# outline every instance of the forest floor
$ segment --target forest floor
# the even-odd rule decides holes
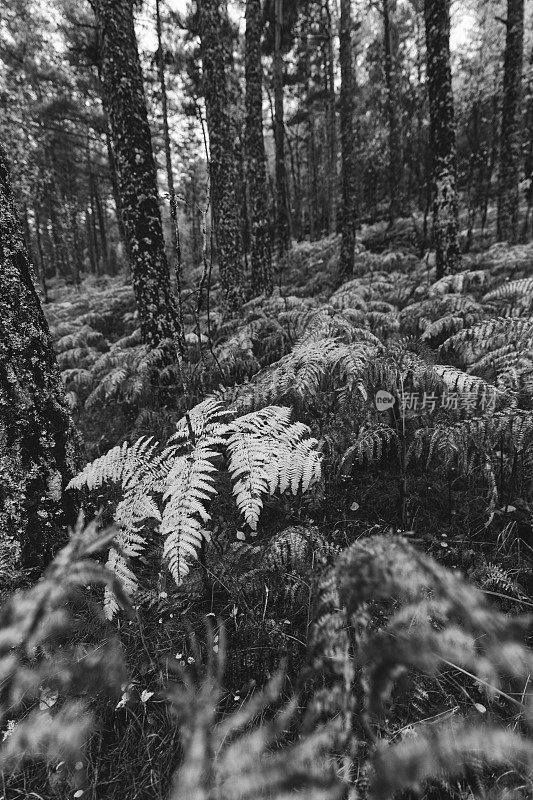
[[[223,320],[213,296],[208,314],[192,288],[198,274],[186,281],[183,300],[190,364],[181,371],[166,362],[163,353],[149,354],[140,342],[132,288],[124,277],[88,278],[79,289],[53,281],[46,310],[72,410],[82,435],[87,460],[93,460],[117,444],[147,435],[165,443],[183,414],[211,393],[242,412],[271,404],[288,405],[318,440],[323,459],[322,480],[310,493],[267,498],[256,536],[245,528],[227,487],[221,486],[211,510],[211,541],[179,588],[158,571],[152,554],[143,560],[134,618],[115,620],[131,674],[119,703],[99,706],[100,726],[91,748],[92,798],[166,798],[172,772],[180,758],[179,736],[165,699],[165,688],[176,667],[193,663],[196,656],[190,634],[202,639],[206,614],[225,624],[227,640],[223,711],[234,711],[286,661],[289,692],[306,663],[321,571],[335,553],[370,533],[400,532],[446,567],[460,571],[485,592],[501,610],[523,614],[533,603],[533,501],[529,429],[518,442],[508,428],[533,408],[533,323],[533,244],[479,246],[464,258],[465,271],[436,282],[432,262],[419,256],[418,233],[411,220],[401,220],[390,231],[385,223],[365,228],[359,242],[353,281],[338,285],[339,237],[296,244],[277,269],[277,287],[272,297],[250,300],[237,320]],[[506,721],[513,716],[498,694],[489,697],[480,684],[452,668],[419,680],[410,702],[397,701],[394,712],[382,723],[379,736],[392,739],[435,715],[488,712]],[[33,766],[8,786],[6,797],[63,797],[50,772]],[[110,519],[115,497],[102,489],[88,507]],[[447,788],[449,797],[468,797],[468,786],[459,782]],[[396,405],[377,409],[376,393],[388,392]]]

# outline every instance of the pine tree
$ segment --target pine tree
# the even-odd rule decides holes
[[[247,178],[251,211],[251,259],[252,287],[256,294],[263,292],[270,293],[273,287],[272,276],[270,232],[265,188],[267,184],[266,169],[266,158],[263,133],[262,106],[262,84],[261,39],[262,21],[261,0],[246,0],[246,35],[245,58],[246,102],[246,136],[245,149]]]
[[[13,200],[5,154],[0,146],[0,528],[2,532],[2,558],[13,565],[18,563],[27,568],[41,569],[49,559],[57,542],[58,530],[72,519],[73,505],[63,491],[77,469],[77,441],[67,404],[47,325],[32,278],[30,262]]]
[[[382,0],[382,5],[384,28],[384,49],[385,57],[384,64],[387,98],[387,109],[389,128],[389,192],[390,196],[389,217],[391,224],[399,216],[399,171],[401,167],[401,157],[400,136],[396,101],[396,71],[394,39],[393,31],[394,21],[390,18],[396,9],[396,0]]]
[[[354,78],[352,50],[352,33],[353,25],[351,9],[351,0],[341,0],[340,33],[340,57],[341,77],[340,100],[340,123],[342,170],[342,235],[340,261],[340,269],[342,277],[348,277],[353,274],[354,264],[355,233],[356,221],[356,192],[354,122]]]
[[[125,230],[129,243],[134,288],[144,342],[154,346],[166,338],[173,339],[183,352],[182,338],[175,300],[171,287],[168,263],[166,259],[150,130],[148,122],[143,80],[134,27],[132,0],[93,0],[99,33],[100,69],[104,102],[109,120]]]
[[[522,82],[524,24],[524,0],[508,0],[507,7],[505,60],[504,67],[502,115],[500,149],[500,169],[498,191],[498,214],[497,221],[498,239],[514,244],[518,242],[519,184],[521,153],[521,129],[522,119],[520,111]]]
[[[273,71],[274,112],[275,153],[276,175],[276,191],[277,243],[278,254],[282,256],[290,247],[290,222],[287,179],[285,159],[284,93],[284,65],[282,51],[283,0],[275,0],[275,21]]]
[[[458,221],[458,202],[456,184],[456,147],[453,98],[451,75],[449,38],[450,32],[449,0],[425,0],[424,4],[427,54],[427,76],[430,112],[430,146],[432,158],[433,218],[433,236],[436,253],[437,278],[459,270],[461,259],[457,233]]]
[[[239,191],[241,185],[239,164],[237,158],[239,146],[237,125],[232,117],[227,69],[231,61],[227,48],[224,29],[228,22],[224,3],[219,0],[198,0],[198,16],[201,47],[203,90],[206,108],[210,153],[210,181],[213,223],[224,306],[231,311],[238,311],[245,296],[243,281],[243,249],[241,225],[241,206]]]

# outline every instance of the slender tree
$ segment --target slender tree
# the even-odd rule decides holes
[[[232,313],[240,308],[245,295],[243,272],[243,250],[241,220],[240,171],[236,153],[239,145],[237,128],[231,112],[227,70],[231,63],[224,34],[224,28],[227,23],[225,4],[219,0],[198,0],[198,14],[201,48],[203,87],[209,136],[210,160],[210,184],[213,222],[223,300],[226,307]]]
[[[2,554],[10,563],[40,570],[49,559],[57,543],[58,531],[68,522],[72,522],[73,505],[64,489],[77,468],[77,441],[67,404],[48,328],[32,278],[29,259],[13,200],[5,154],[0,146],[0,527],[2,531]]]
[[[519,182],[521,159],[521,128],[522,122],[521,107],[524,25],[524,0],[508,0],[507,5],[506,36],[504,67],[502,117],[500,147],[500,168],[498,186],[498,209],[497,224],[498,238],[514,244],[518,241],[519,230],[518,226],[519,208]]]
[[[433,236],[436,253],[437,278],[455,272],[460,268],[461,260],[457,231],[458,227],[458,202],[456,186],[456,148],[453,99],[451,75],[449,39],[450,33],[449,0],[425,0],[424,6],[427,58],[427,75],[430,115],[430,146],[432,158],[433,222]]]
[[[150,130],[148,123],[143,81],[134,27],[132,0],[93,0],[99,34],[100,68],[104,102],[109,120],[125,229],[129,244],[133,282],[143,338],[149,345],[155,346],[164,339],[173,339],[183,354],[184,348],[175,299],[171,287],[168,263],[166,259]]]
[[[267,200],[265,189],[267,184],[266,169],[266,159],[263,132],[262,103],[262,79],[261,46],[262,17],[261,0],[247,0],[246,5],[245,75],[246,85],[246,135],[245,146],[246,168],[251,218],[251,262],[252,286],[255,293],[271,293],[273,286],[271,256],[271,248]]]
[[[352,37],[353,23],[351,9],[351,0],[341,0],[340,29],[339,41],[340,45],[341,84],[340,91],[340,127],[342,170],[342,221],[341,234],[340,270],[342,277],[347,278],[353,274],[354,266],[355,233],[356,227],[356,174],[354,130],[354,90],[355,86],[352,50]]]
[[[160,6],[160,0],[156,0],[156,26],[158,47],[157,54],[157,60],[159,84],[161,95],[162,116],[163,124],[163,134],[167,180],[170,204],[171,228],[172,260],[176,263],[179,245],[178,238],[178,219],[177,200],[173,174],[170,132],[168,118],[168,103],[166,83],[165,67]]]
[[[286,166],[285,159],[284,92],[284,64],[282,52],[283,0],[274,0],[275,4],[274,54],[273,61],[274,116],[276,193],[276,212],[277,246],[278,254],[282,255],[289,249],[291,236]]]
[[[329,0],[325,0],[323,8],[325,23],[325,72],[327,89],[326,94],[326,102],[328,165],[329,201],[328,215],[329,221],[329,234],[337,233],[337,160],[338,154],[335,81],[333,46],[333,30]]]
[[[399,214],[399,182],[401,162],[400,132],[397,109],[396,86],[396,49],[394,39],[394,23],[392,17],[396,8],[396,0],[382,0],[382,6],[384,26],[384,65],[387,99],[387,109],[389,133],[389,194],[390,198],[389,213],[389,218],[391,225]]]

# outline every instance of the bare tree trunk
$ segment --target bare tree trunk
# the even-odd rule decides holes
[[[107,235],[105,216],[97,183],[94,179],[93,184],[93,190],[95,206],[98,220],[98,229],[100,234],[100,238],[102,253],[103,272],[108,275],[110,271],[109,264],[109,255]]]
[[[327,91],[327,124],[329,173],[328,177],[329,191],[329,233],[334,235],[337,231],[337,185],[338,181],[337,168],[337,159],[338,141],[337,134],[336,99],[334,73],[333,34],[330,5],[329,0],[325,0],[324,7],[326,22],[326,65]]]
[[[277,244],[278,255],[283,255],[290,247],[291,238],[285,157],[284,104],[284,67],[281,46],[281,41],[283,21],[283,0],[275,0],[275,41],[273,67],[273,81],[275,120],[275,148],[276,178]]]
[[[354,90],[355,86],[352,50],[352,36],[353,24],[351,10],[351,0],[341,0],[340,29],[340,55],[341,77],[340,102],[340,124],[342,167],[342,234],[340,258],[340,275],[346,279],[353,275],[354,263],[356,220],[356,174],[354,130]]]
[[[246,171],[251,215],[251,262],[252,286],[254,293],[271,293],[273,286],[270,237],[268,211],[265,189],[267,183],[266,174],[266,158],[263,133],[261,41],[262,21],[261,0],[246,0],[246,11],[245,76],[246,82],[246,140],[245,145]]]
[[[518,240],[519,208],[519,185],[521,154],[521,100],[524,28],[524,0],[507,0],[506,43],[505,52],[500,153],[500,169],[498,187],[498,208],[497,227],[498,239],[507,241],[512,244],[516,244]]]
[[[44,300],[45,304],[49,302],[48,291],[46,280],[46,265],[42,240],[41,223],[39,211],[37,205],[34,206],[35,228],[39,267],[39,278],[42,288]]]
[[[427,74],[430,114],[430,125],[432,168],[433,212],[433,237],[436,253],[437,278],[459,271],[461,264],[461,258],[458,240],[458,203],[456,185],[456,148],[453,98],[451,77],[449,39],[450,33],[449,0],[424,0],[427,55]]]
[[[396,0],[382,0],[382,5],[384,25],[384,44],[385,58],[384,63],[387,97],[387,108],[389,128],[389,220],[391,225],[399,215],[399,178],[402,158],[398,117],[396,103],[396,67],[397,49],[394,44],[392,15],[396,9]]]
[[[80,248],[78,223],[77,216],[77,212],[72,202],[68,202],[68,213],[71,233],[72,251],[72,262],[74,283],[77,288],[80,284],[80,274],[82,271],[82,264]]]

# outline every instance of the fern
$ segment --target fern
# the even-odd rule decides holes
[[[464,364],[473,364],[489,351],[494,351],[508,344],[513,344],[517,352],[533,348],[533,320],[527,319],[518,319],[496,318],[478,323],[470,328],[463,330],[446,340],[440,348],[442,353],[453,352]]]
[[[529,307],[533,301],[533,278],[525,278],[505,283],[484,295],[483,302],[487,303],[504,301],[506,303],[510,303],[517,300],[524,301]]]
[[[392,745],[381,747],[372,760],[374,776],[371,785],[372,797],[376,800],[387,800],[396,792],[409,789],[419,792],[424,782],[431,778],[460,778],[468,768],[478,770],[484,765],[491,766],[517,767],[521,771],[530,768],[533,761],[533,744],[512,731],[485,725],[462,722],[435,728],[428,725],[418,730],[416,736]]]
[[[399,440],[397,432],[385,424],[379,424],[369,429],[363,429],[359,434],[356,441],[345,453],[342,460],[341,468],[346,475],[350,475],[355,461],[359,464],[379,462],[382,458],[384,453],[384,449],[394,447],[398,448]]]
[[[43,761],[56,767],[61,761],[83,786],[85,760],[84,749],[94,721],[86,695],[116,694],[126,674],[118,643],[109,637],[84,644],[83,658],[80,658],[80,645],[86,635],[87,620],[79,619],[74,611],[76,599],[87,585],[111,587],[127,608],[127,600],[116,577],[94,560],[94,556],[113,541],[117,530],[111,528],[98,532],[94,523],[84,528],[81,517],[70,535],[70,542],[59,552],[41,580],[28,590],[15,593],[0,611],[0,657],[2,664],[2,683],[0,689],[0,724],[3,730],[9,719],[13,724],[11,734],[0,743],[0,767],[4,780],[29,760]],[[93,619],[99,620],[102,612],[91,602],[88,610]],[[47,691],[58,703],[46,704],[38,702]]]
[[[119,483],[124,496],[115,509],[115,520],[121,530],[118,545],[111,550],[108,564],[121,579],[126,592],[131,595],[137,590],[137,580],[129,560],[137,557],[145,545],[144,529],[148,520],[153,520],[164,538],[163,553],[175,582],[179,584],[188,573],[190,563],[196,559],[199,547],[210,536],[206,526],[210,519],[207,506],[216,494],[216,477],[223,465],[222,455],[226,454],[238,508],[252,530],[256,530],[265,494],[272,495],[277,491],[305,492],[320,476],[320,462],[316,440],[309,437],[309,429],[301,423],[290,423],[290,409],[274,406],[250,414],[228,423],[226,410],[217,399],[209,398],[188,412],[178,424],[163,450],[149,438],[141,438],[133,445],[124,444],[116,447],[84,468],[69,484],[69,488],[94,490],[106,482]],[[108,617],[117,611],[117,603],[107,594],[105,604]]]
[[[166,478],[163,499],[165,503],[160,530],[165,537],[164,554],[168,561],[170,571],[176,582],[180,583],[189,570],[188,559],[195,558],[203,539],[209,539],[204,524],[211,518],[203,504],[211,499],[216,493],[213,476],[217,469],[213,461],[220,453],[213,448],[221,441],[219,437],[204,433],[195,443],[188,454],[176,458]]]
[[[284,735],[296,712],[298,699],[293,698],[274,714],[269,709],[281,700],[282,678],[280,673],[274,675],[265,687],[253,695],[236,710],[219,719],[216,709],[222,697],[222,674],[226,639],[221,630],[219,654],[213,654],[213,633],[209,630],[206,648],[208,655],[204,660],[197,645],[194,658],[197,664],[207,661],[204,669],[197,667],[195,676],[182,672],[182,684],[174,686],[169,697],[180,727],[184,751],[183,762],[175,774],[169,800],[188,800],[192,798],[208,797],[214,800],[247,800],[251,798],[290,800],[305,796],[309,800],[341,800],[347,788],[336,776],[328,757],[336,738],[337,726],[334,722],[319,728],[308,736],[292,744],[284,741]]]
[[[229,469],[233,482],[237,505],[251,529],[256,530],[262,506],[262,495],[273,494],[279,487],[281,494],[289,488],[295,495],[300,487],[304,493],[320,477],[320,463],[316,448],[317,440],[307,438],[308,428],[300,423],[290,424],[290,409],[274,406],[245,416],[230,425],[227,445],[229,456]]]

